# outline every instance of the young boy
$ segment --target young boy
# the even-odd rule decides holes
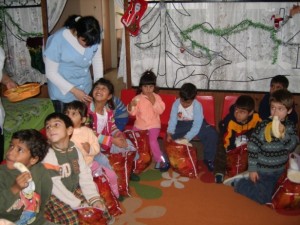
[[[197,90],[196,86],[190,83],[184,83],[180,89],[179,93],[179,97],[173,104],[168,125],[167,134],[167,141],[183,138],[190,142],[194,137],[198,137],[203,145],[204,149],[204,162],[207,167],[209,171],[213,171],[214,167],[214,160],[217,147],[218,134],[215,129],[208,124],[204,119],[202,105],[195,99],[197,94]]]
[[[16,131],[12,136],[9,148],[6,154],[6,163],[0,166],[0,218],[3,218],[12,221],[17,224],[26,224],[39,225],[52,224],[44,219],[44,211],[45,205],[51,194],[52,186],[52,181],[48,172],[40,162],[47,154],[49,147],[46,140],[40,132],[32,129]],[[23,164],[29,171],[24,168],[24,172],[19,171],[16,162]]]
[[[293,151],[294,151],[298,143],[298,137],[296,133],[294,124],[286,118],[290,112],[291,113],[293,105],[293,97],[291,93],[285,89],[281,89],[274,92],[271,96],[270,100],[271,118],[277,116],[280,122],[276,133],[280,133],[277,139],[269,128],[272,127],[272,119],[268,118],[260,123],[252,134],[248,146],[248,173],[240,174],[223,182],[226,184],[234,186],[235,191],[261,204],[264,204],[270,202],[277,182],[279,178],[284,172],[289,155]]]
[[[230,111],[226,117],[219,123],[220,137],[219,144],[216,156],[215,163],[215,168],[214,172],[215,176],[215,183],[223,183],[224,178],[226,170],[227,162],[227,153],[241,146],[246,146],[252,132],[256,126],[261,120],[258,113],[254,112],[255,106],[255,102],[251,96],[245,95],[240,95],[237,99],[234,105],[230,107]]]
[[[86,164],[80,150],[69,140],[73,132],[73,123],[69,117],[61,113],[52,113],[46,117],[45,121],[46,135],[51,145],[48,153],[43,161],[45,167],[49,169],[52,176],[53,185],[52,194],[46,206],[46,214],[50,219],[53,222],[60,224],[79,224],[78,218],[74,209],[83,206],[88,206],[88,205],[105,210],[105,206],[102,199],[99,195],[92,177],[91,170]]]
[[[289,80],[283,75],[277,75],[272,78],[270,84],[270,92],[264,95],[264,96],[260,103],[259,108],[259,114],[261,118],[262,119],[264,120],[271,116],[270,109],[270,101],[269,103],[270,97],[274,91],[281,89],[283,89],[287,90],[289,85]],[[298,121],[298,117],[294,104],[292,110],[290,114],[288,114],[288,119],[293,122],[294,122],[294,124],[297,128]]]

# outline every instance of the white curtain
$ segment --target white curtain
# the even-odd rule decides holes
[[[193,82],[199,89],[212,90],[268,91],[271,77],[279,74],[286,75],[290,82],[289,89],[295,93],[299,93],[300,71],[300,13],[289,17],[290,9],[298,2],[274,2],[270,3],[264,2],[215,2],[183,3],[164,3],[158,4],[148,4],[148,8],[141,21],[141,31],[138,36],[130,38],[131,64],[131,78],[133,86],[138,85],[140,76],[146,69],[152,69],[158,76],[157,82],[160,87],[179,88],[184,82]],[[119,70],[119,76],[126,78],[125,49],[123,46]],[[183,38],[182,31],[187,34],[187,39]],[[279,19],[278,28],[275,19]]]
[[[26,37],[22,37],[18,35],[17,28],[11,24],[8,18],[5,18],[5,26],[1,29],[4,29],[6,34],[3,47],[6,52],[6,64],[5,68],[15,81],[20,85],[29,82],[37,82],[42,84],[46,82],[46,77],[37,70],[31,67],[31,59],[28,50],[26,46]],[[42,24],[43,26],[41,9],[42,8],[38,7],[22,8],[8,8],[7,11],[11,16],[14,22],[20,25],[20,28],[25,31],[31,33],[43,33]],[[48,26],[50,32],[57,22],[63,10],[67,0],[47,0],[48,22]],[[28,4],[30,4],[32,0],[27,0]]]

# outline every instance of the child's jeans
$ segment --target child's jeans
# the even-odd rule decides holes
[[[210,126],[204,119],[203,122],[199,132],[196,136],[200,141],[203,145],[204,149],[204,160],[210,161],[214,161],[215,156],[217,148],[218,140],[218,134],[214,127]],[[177,139],[182,138],[189,132],[192,127],[193,123],[193,121],[178,121],[176,127],[175,132],[172,136],[172,139]]]
[[[160,128],[153,128],[148,130],[149,134],[149,141],[150,147],[153,155],[154,161],[158,163],[163,161],[162,158],[163,156],[159,146],[158,139],[157,141],[160,132]],[[136,131],[141,130],[133,126],[133,130]]]
[[[259,177],[258,182],[254,183],[249,179],[242,179],[238,181],[234,184],[234,188],[236,192],[241,194],[261,204],[263,204],[271,202],[272,196],[276,186],[277,182],[281,175],[282,175],[283,171],[276,171],[278,172],[266,173],[258,172]]]

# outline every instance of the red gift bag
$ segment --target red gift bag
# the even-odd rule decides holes
[[[194,178],[198,177],[199,170],[197,164],[197,152],[195,147],[186,145],[184,144],[179,144],[173,141],[169,142],[165,141],[165,147],[170,163],[171,166],[173,170],[183,176],[187,177]]]
[[[123,132],[126,136],[126,138],[130,140],[134,145],[137,150],[139,157],[138,159],[134,161],[133,170],[134,174],[139,174],[145,170],[151,163],[152,161],[152,157],[149,142],[148,131],[146,130],[135,131],[129,130],[127,130]]]
[[[278,181],[277,186],[274,193],[272,197],[272,207],[275,209],[296,210],[300,212],[300,184],[294,183],[289,180],[286,173],[284,173]]]
[[[226,155],[227,160],[226,167],[227,176],[232,177],[238,174],[247,170],[248,168],[248,157],[247,144],[245,144],[238,147],[227,152]]]
[[[76,210],[78,216],[79,222],[80,225],[107,225],[107,219],[103,217],[103,211],[102,211],[99,209],[92,207],[84,207]]]
[[[133,162],[136,154],[136,151],[125,151],[127,152],[116,153],[112,153],[108,155],[108,157],[110,164],[113,168],[118,177],[118,184],[119,194],[122,196],[126,196],[124,197],[130,196],[129,185],[128,186],[129,182],[130,175],[132,171],[133,166]]]
[[[93,177],[94,181],[96,184],[97,185],[100,196],[105,200],[105,204],[107,208],[110,215],[115,216],[122,214],[122,209],[121,211],[120,205],[118,200],[111,190],[107,176],[106,176],[104,170],[103,173],[101,175],[95,176]]]

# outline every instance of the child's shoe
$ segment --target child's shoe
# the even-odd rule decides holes
[[[204,160],[204,163],[207,167],[210,172],[213,172],[214,170],[214,162],[210,160]]]
[[[170,165],[169,162],[161,162],[160,164],[160,168],[159,168],[161,172],[165,172],[168,171],[169,167],[170,169]]]
[[[225,180],[224,180],[223,184],[225,185],[234,187],[235,184],[240,180],[244,178],[248,178],[249,177],[249,173],[250,172],[246,171],[244,172],[243,172],[227,179]]]
[[[140,177],[137,175],[133,173],[131,173],[130,176],[130,180],[133,181],[137,181],[135,182],[140,181]]]
[[[223,183],[224,179],[224,175],[221,173],[216,173],[215,176],[215,182],[219,184],[222,183]]]

